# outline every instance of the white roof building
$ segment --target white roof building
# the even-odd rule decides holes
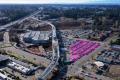
[[[37,31],[31,31],[29,36],[27,36],[33,38],[35,36],[36,32]],[[28,33],[29,33],[29,32],[28,31]]]
[[[25,34],[24,35],[25,38],[29,37],[30,33],[27,33]]]
[[[27,42],[33,44],[46,43],[50,42],[49,41],[49,37],[51,36],[49,36],[51,32],[49,31],[31,31],[26,33],[25,32],[24,36],[22,36],[24,42],[25,40],[26,44]]]
[[[11,62],[7,65],[21,72],[26,74],[26,73],[30,71],[32,69],[30,69],[19,64],[14,62]]]
[[[97,61],[93,63],[98,67],[103,67],[104,65],[104,63],[99,61]]]
[[[40,32],[36,32],[34,36],[31,38],[34,40],[39,40]]]

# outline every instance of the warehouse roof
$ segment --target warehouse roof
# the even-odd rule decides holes
[[[33,40],[48,40],[49,38],[49,36],[50,32],[48,31],[31,31],[26,33],[25,33],[23,37],[25,38],[29,38]]]

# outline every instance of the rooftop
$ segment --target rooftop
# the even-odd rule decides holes
[[[50,32],[48,31],[31,31],[26,33],[25,33],[23,37],[26,38],[30,38],[34,40],[48,40],[49,38],[49,36]]]
[[[20,71],[21,71],[21,72],[26,74],[27,72],[31,70],[32,69],[30,69],[19,64],[14,62],[12,62],[7,65]]]
[[[105,66],[104,65],[104,63],[99,61],[97,61],[93,63],[95,64],[99,67]]]

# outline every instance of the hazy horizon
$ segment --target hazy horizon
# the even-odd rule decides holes
[[[3,1],[0,0],[0,4],[120,4],[120,0],[1,0]]]

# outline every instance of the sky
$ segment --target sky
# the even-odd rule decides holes
[[[0,0],[0,4],[100,4],[102,3],[107,4],[120,4],[120,0]]]

